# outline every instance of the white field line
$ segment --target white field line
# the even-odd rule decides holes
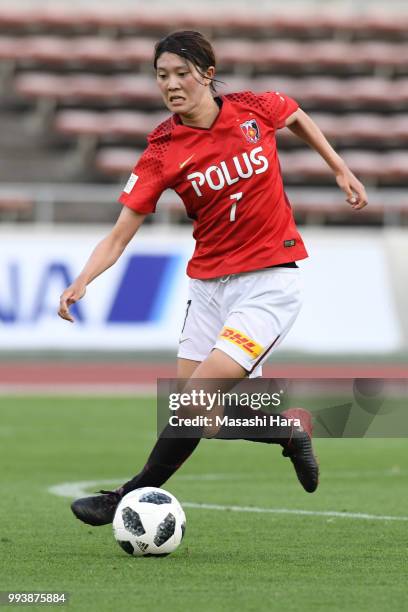
[[[252,513],[302,516],[313,516],[320,517],[388,521],[408,521],[408,516],[377,515],[364,513],[329,511],[308,510],[281,508],[267,508],[252,506],[246,506],[224,505],[200,503],[188,502],[181,502],[185,508]],[[48,491],[57,496],[73,498],[89,495],[89,489],[103,485],[111,484],[116,485],[120,480],[116,479],[114,480],[97,480],[63,483],[49,487]],[[215,476],[213,474],[203,475],[204,476]]]
[[[75,498],[89,495],[94,492],[96,492],[99,487],[107,485],[112,485],[116,487],[122,482],[126,481],[128,478],[118,478],[114,479],[94,480],[63,483],[49,487],[48,491],[53,494],[62,497]],[[209,481],[223,481],[231,479],[240,479],[241,475],[231,474],[223,474],[180,475],[177,477],[182,480]]]
[[[201,503],[183,502],[183,506],[189,508],[194,508],[211,510],[245,512],[276,514],[285,514],[303,516],[316,516],[341,518],[373,520],[390,521],[408,521],[408,516],[399,516],[377,515],[362,513],[341,512],[333,511],[319,511],[295,509],[277,508],[266,508],[247,506],[230,506]]]

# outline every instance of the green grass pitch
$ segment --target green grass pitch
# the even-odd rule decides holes
[[[95,489],[121,482],[140,470],[155,437],[155,404],[152,398],[41,397],[0,398],[0,462],[2,471],[0,517],[0,591],[66,591],[71,595],[68,609],[76,611],[146,610],[243,611],[275,610],[296,611],[395,611],[408,609],[407,586],[408,520],[367,520],[329,516],[263,513],[186,508],[187,528],[185,540],[174,554],[165,558],[134,558],[126,555],[114,541],[110,527],[91,528],[74,519],[69,509],[69,499],[51,494],[48,489],[56,484],[92,480],[100,481]],[[165,486],[183,502],[321,511],[339,511],[408,517],[407,441],[403,439],[316,440],[322,471],[321,486],[315,495],[306,495],[298,484],[289,460],[281,458],[278,447],[241,441],[203,440],[194,455]]]

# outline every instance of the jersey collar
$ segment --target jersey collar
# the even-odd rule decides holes
[[[175,125],[182,128],[189,130],[195,130],[207,132],[210,132],[217,127],[220,122],[222,117],[227,113],[226,108],[228,105],[228,100],[223,96],[216,96],[215,100],[220,108],[220,110],[212,124],[209,128],[190,126],[183,124],[178,114],[173,114],[172,118]]]

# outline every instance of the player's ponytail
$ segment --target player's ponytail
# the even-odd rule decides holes
[[[156,43],[154,57],[154,68],[157,69],[157,62],[160,56],[166,52],[173,53],[182,57],[193,64],[201,75],[203,76],[210,66],[216,66],[216,60],[214,51],[211,44],[199,31],[177,31],[168,35]],[[211,88],[214,93],[216,91],[215,87],[216,79],[211,79]]]

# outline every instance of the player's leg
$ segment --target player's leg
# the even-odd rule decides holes
[[[116,491],[101,491],[102,495],[80,498],[72,503],[71,508],[75,516],[84,522],[94,526],[107,524],[112,521],[117,505],[124,494],[139,487],[148,486],[161,486],[174,473],[196,448],[202,436],[192,437],[168,437],[166,427],[155,444],[144,466],[140,472]],[[179,379],[189,379],[204,358],[208,357],[221,325],[219,318],[219,305],[216,299],[217,281],[199,282],[192,280],[190,284],[189,295],[180,340],[177,369]]]
[[[187,381],[197,376],[202,377],[215,378],[217,370],[217,364],[209,368],[206,364],[214,359],[211,352],[217,334],[221,326],[220,313],[220,305],[216,296],[219,286],[219,281],[208,281],[202,282],[193,280],[190,284],[189,298],[187,304],[179,345],[177,368],[177,377],[184,386]],[[188,435],[192,432],[184,432],[182,427],[178,429],[179,436],[174,436],[174,429],[167,425],[158,438],[144,466],[140,472],[120,488],[119,492],[123,495],[137,488],[145,486],[154,486],[159,487],[171,477],[194,451],[202,436],[200,430],[197,436]],[[227,356],[226,363],[218,365],[226,378],[246,376],[244,369]],[[204,371],[205,376],[199,373]]]
[[[267,304],[249,295],[251,288],[262,297],[265,293],[265,283],[270,275],[266,272],[266,276],[255,278],[254,287],[247,286],[243,292],[238,281],[234,283],[229,298],[235,309],[229,309],[229,317],[224,327],[219,323],[228,300],[223,301],[216,293],[228,293],[218,280],[193,284],[193,299],[189,300],[180,343],[178,372],[181,376],[190,375],[191,381],[186,385],[187,391],[196,388],[198,379],[216,379],[224,381],[222,391],[227,392],[234,383],[224,380],[242,378],[248,375],[255,376],[269,352],[287,332],[296,317],[299,307],[295,289],[287,290],[282,281],[270,290]],[[143,470],[116,492],[109,492],[105,495],[80,499],[73,503],[71,507],[75,515],[86,523],[100,525],[111,522],[116,506],[124,493],[142,486],[161,486],[179,467],[197,446],[201,437],[173,439],[169,444],[164,431],[156,443]],[[305,431],[294,432],[293,428],[285,433],[284,455],[291,457],[300,481],[306,490],[311,491],[317,487],[318,468],[311,448],[310,431],[305,423]],[[214,331],[221,329],[214,351],[210,352],[215,340]],[[237,308],[240,296],[245,296],[244,302]],[[267,442],[274,441],[269,431]],[[262,344],[250,339],[258,337]],[[243,343],[242,338],[248,336],[248,342]],[[282,291],[286,299],[282,300]]]
[[[121,487],[119,491],[122,496],[135,489],[146,486],[152,486],[159,487],[169,479],[194,451],[202,437],[173,437],[171,428],[167,425],[157,440],[142,470],[135,476]],[[200,361],[187,359],[179,358],[177,362],[177,378],[183,381],[191,377],[200,365]]]
[[[194,436],[188,428],[184,431],[182,426],[177,429],[178,436],[174,436],[174,428],[167,425],[156,442],[141,472],[134,477],[120,488],[120,493],[123,495],[137,488],[148,486],[160,487],[176,472],[196,448],[204,432],[200,430],[198,436]],[[219,351],[212,351],[208,357],[201,362],[178,358],[178,376],[183,384],[183,392],[188,392],[195,388],[201,387],[200,379],[206,379],[205,385],[207,391],[210,378],[219,389],[216,379],[223,379],[225,391],[235,384],[234,380],[229,384],[225,379],[239,379],[246,376],[246,370],[229,356]]]
[[[149,486],[160,487],[173,475],[196,448],[202,436],[202,432],[197,436],[183,435],[183,431],[177,430],[180,435],[176,437],[168,424],[157,440],[144,466],[140,472],[116,491],[101,491],[102,495],[80,498],[72,503],[71,508],[76,517],[88,524],[95,526],[105,525],[112,522],[116,508],[121,498],[134,489]],[[192,360],[183,360],[179,362],[178,372],[184,376],[190,374],[190,377],[184,385],[184,389],[189,390],[198,385],[195,376],[206,379],[215,377],[236,379],[246,377],[246,371],[230,357],[220,351],[215,351],[202,363]],[[231,385],[226,384],[226,389],[233,385],[235,381],[231,381]],[[194,381],[190,388],[189,381]]]
[[[301,286],[298,268],[270,268],[246,275],[233,276],[225,286],[224,303],[228,304],[228,316],[214,346],[227,353],[244,367],[250,377],[260,376],[262,364],[281,342],[293,325],[301,306]],[[310,414],[306,411],[299,409],[291,409],[284,412],[282,416],[300,421],[300,428],[290,430],[264,427],[265,432],[257,430],[255,438],[248,432],[240,437],[256,442],[279,443],[283,446],[283,455],[291,459],[299,480],[306,491],[312,492],[317,488],[319,468],[311,446],[312,426]],[[245,406],[237,406],[238,417],[253,416],[253,410]],[[225,437],[221,431],[219,437]]]
[[[188,379],[192,377],[194,373],[197,369],[201,362],[200,361],[182,358],[177,358],[177,379]]]

